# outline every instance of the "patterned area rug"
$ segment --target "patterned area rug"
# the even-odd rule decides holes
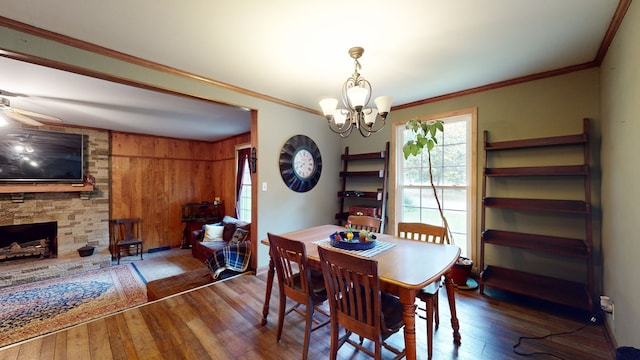
[[[147,302],[145,283],[130,265],[120,265],[59,278],[46,280],[8,288],[0,289],[0,347],[71,326]]]

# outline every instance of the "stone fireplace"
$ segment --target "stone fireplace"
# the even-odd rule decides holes
[[[109,132],[101,130],[44,126],[44,130],[83,133],[85,137],[85,171],[95,177],[94,189],[88,198],[82,198],[78,192],[25,192],[18,202],[12,193],[0,192],[0,228],[21,228],[33,224],[52,223],[56,224],[56,232],[47,238],[53,238],[56,242],[49,244],[49,257],[36,254],[17,260],[0,260],[0,288],[10,286],[111,266],[111,255],[108,250],[109,242]],[[76,249],[89,245],[96,247],[93,255],[81,258]],[[14,238],[6,239],[0,236],[0,249],[14,243]],[[34,236],[29,241],[37,241],[46,237]],[[15,251],[23,251],[13,245]]]

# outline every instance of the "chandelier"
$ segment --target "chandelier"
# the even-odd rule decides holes
[[[390,110],[392,100],[392,96],[383,96],[377,97],[374,101],[376,109],[368,107],[371,96],[372,89],[371,84],[358,73],[361,66],[358,60],[362,55],[365,50],[361,47],[353,47],[349,50],[349,54],[355,61],[355,69],[353,75],[346,80],[342,88],[342,102],[345,108],[336,108],[338,104],[338,99],[332,98],[321,99],[319,103],[326,118],[330,129],[344,138],[349,136],[354,128],[358,129],[362,136],[367,137],[383,128],[385,124],[385,120]]]

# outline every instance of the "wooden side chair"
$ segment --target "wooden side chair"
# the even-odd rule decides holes
[[[304,243],[269,233],[268,234],[270,249],[270,255],[275,267],[279,286],[279,307],[277,331],[277,341],[281,340],[285,316],[293,311],[305,316],[306,320],[302,359],[307,359],[311,332],[316,330],[329,323],[329,315],[322,309],[318,307],[328,299],[322,275],[319,271],[312,271],[308,265],[306,250]],[[322,314],[327,318],[320,321],[314,319],[315,311]],[[294,301],[295,305],[286,310],[287,297]],[[306,308],[304,313],[297,308],[303,304]]]
[[[331,322],[330,359],[335,360],[339,349],[346,342],[375,359],[382,359],[382,346],[397,355],[394,359],[399,359],[405,356],[405,349],[398,349],[385,342],[388,337],[402,329],[404,325],[402,314],[402,306],[397,298],[381,291],[378,270],[378,264],[376,260],[353,256],[347,253],[334,251],[318,246],[319,255],[328,294]],[[374,342],[374,353],[364,347],[363,342],[364,338]],[[350,338],[354,333],[360,337],[360,341],[356,342]],[[339,337],[340,325],[347,331],[343,336]]]
[[[417,297],[425,303],[425,308],[421,308],[426,314],[424,317],[419,315],[421,318],[426,319],[427,330],[428,358],[431,359],[432,355],[432,348],[433,326],[435,319],[435,327],[438,328],[439,324],[438,296],[440,285],[440,280],[430,284],[419,292]],[[408,239],[419,241],[424,241],[443,245],[446,241],[446,228],[429,224],[421,223],[400,222],[398,225],[398,237]]]
[[[140,218],[129,218],[125,219],[113,219],[110,221],[112,225],[111,233],[112,239],[112,255],[115,250],[115,255],[117,259],[117,264],[120,264],[120,260],[122,256],[122,252],[126,251],[126,255],[130,255],[132,248],[135,248],[136,252],[135,256],[140,255],[140,260],[143,260],[143,242],[141,237],[142,235],[142,222]]]
[[[351,223],[353,230],[364,230],[379,233],[381,225],[381,219],[369,216],[350,215],[347,221]]]

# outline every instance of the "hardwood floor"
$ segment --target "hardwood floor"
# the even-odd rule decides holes
[[[305,320],[292,314],[287,317],[282,340],[276,344],[275,335],[277,319],[277,290],[272,295],[268,324],[261,326],[266,274],[241,276],[147,304],[20,344],[0,349],[0,359],[280,359],[300,359]],[[512,349],[520,336],[540,336],[574,330],[586,325],[583,329],[571,334],[551,337],[544,340],[525,340],[518,350],[525,352],[549,352],[562,359],[614,359],[614,353],[606,339],[603,326],[587,324],[586,320],[577,318],[561,309],[536,310],[538,304],[523,306],[513,302],[479,295],[476,290],[456,292],[462,342],[458,348],[454,347],[445,291],[440,292],[440,326],[434,335],[434,359],[519,359]],[[310,359],[325,359],[329,357],[329,328],[326,327],[311,334]],[[425,322],[417,318],[418,359],[426,359]],[[164,267],[163,271],[173,266],[168,260],[163,266],[158,255],[135,264],[149,274],[152,266]],[[339,359],[367,359],[346,344],[340,352]],[[398,346],[403,346],[402,333],[392,336],[391,342]],[[534,357],[538,359],[552,359],[548,354]]]

